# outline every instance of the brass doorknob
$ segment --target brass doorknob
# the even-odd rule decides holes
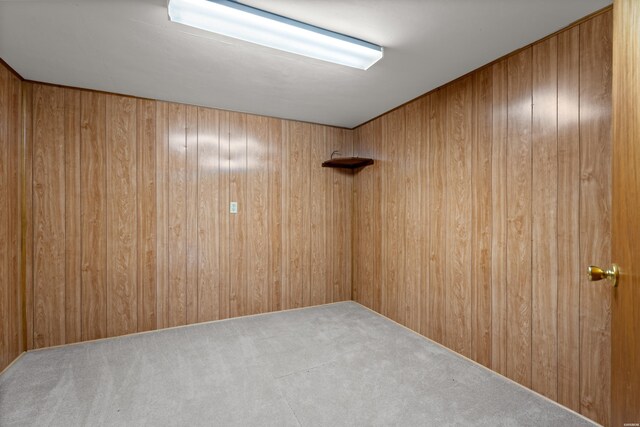
[[[590,281],[599,281],[605,279],[609,280],[611,282],[613,287],[617,287],[617,283],[619,274],[619,268],[616,264],[612,264],[611,268],[607,270],[603,270],[602,268],[595,266],[590,266],[588,269],[588,277]]]

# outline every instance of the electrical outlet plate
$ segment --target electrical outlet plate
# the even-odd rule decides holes
[[[238,203],[236,202],[230,202],[230,213],[233,214],[237,214],[238,212]]]

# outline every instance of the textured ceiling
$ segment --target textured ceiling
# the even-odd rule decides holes
[[[0,56],[26,79],[165,100],[347,127],[353,127],[497,58],[547,35],[586,15],[610,4],[609,0],[247,0],[243,3],[385,46],[385,57],[366,72],[294,55],[232,39],[170,22],[167,17],[166,0],[0,1]]]

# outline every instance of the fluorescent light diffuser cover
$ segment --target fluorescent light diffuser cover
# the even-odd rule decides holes
[[[373,44],[254,8],[230,0],[168,0],[169,16],[171,21],[276,49],[338,64],[366,70],[383,57],[383,48]]]

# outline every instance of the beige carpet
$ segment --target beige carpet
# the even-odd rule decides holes
[[[27,353],[0,377],[0,426],[212,426],[449,426],[571,426],[594,425],[585,419],[491,372],[472,363],[353,302],[347,302],[298,310],[247,317]]]

